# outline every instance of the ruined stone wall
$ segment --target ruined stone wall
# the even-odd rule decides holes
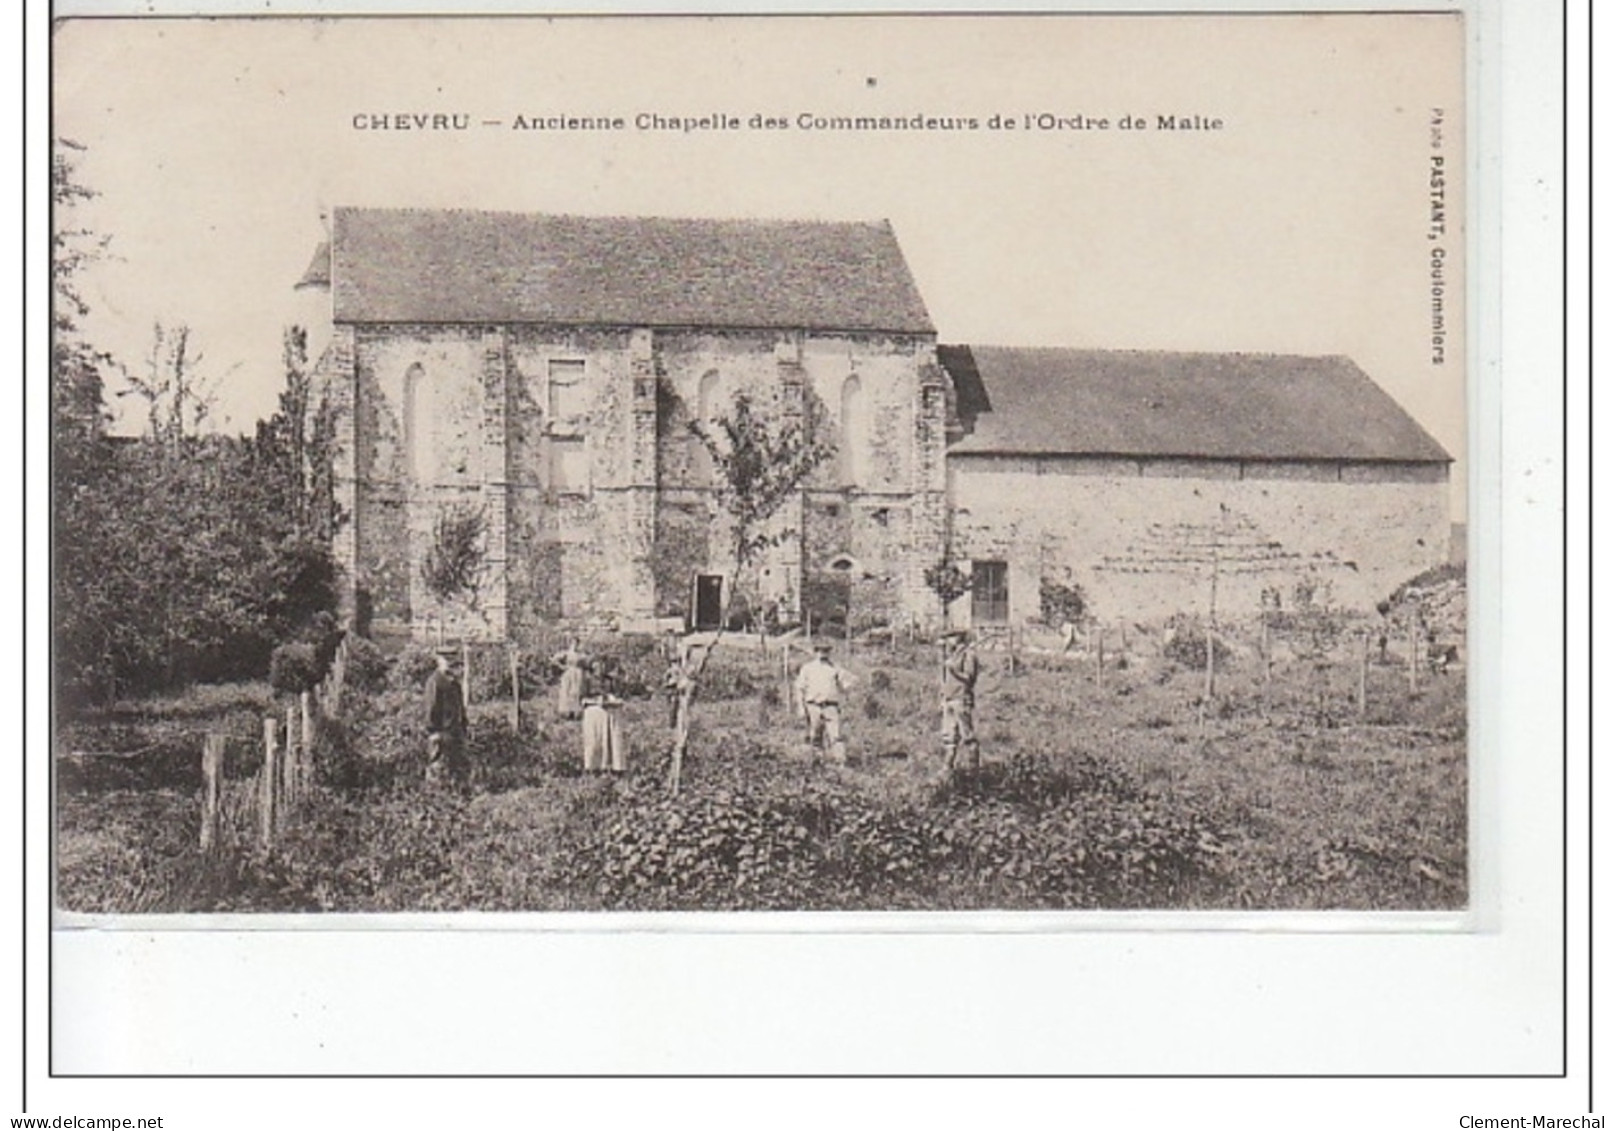
[[[655,384],[648,332],[617,328],[521,327],[509,330],[511,406],[508,428],[511,466],[510,509],[511,549],[509,575],[512,632],[519,637],[546,623],[597,618],[651,616],[653,611],[652,540],[655,523]],[[571,392],[553,387],[576,385]]]
[[[775,332],[665,331],[655,337],[660,401],[658,429],[661,512],[657,554],[658,608],[662,613],[683,612],[693,571],[727,572],[727,532],[720,516],[708,510],[705,540],[695,532],[713,476],[704,447],[689,432],[689,422],[723,415],[737,392],[747,392],[762,411],[798,421],[836,450],[811,477],[806,497],[787,506],[776,524],[797,534],[767,555],[756,578],[742,579],[741,592],[751,601],[783,600],[797,612],[804,577],[852,562],[846,573],[853,587],[855,617],[889,619],[903,603],[916,465],[915,421],[922,365],[935,354],[928,341],[902,336]],[[847,382],[855,377],[857,396],[846,397]],[[843,419],[849,403],[857,419]]]
[[[377,630],[481,638],[502,636],[502,518],[497,486],[502,479],[499,407],[503,383],[488,371],[488,350],[500,357],[499,339],[484,340],[491,331],[479,327],[391,326],[339,329],[338,340],[351,333],[356,394],[354,421],[354,582]],[[453,506],[480,510],[489,535],[484,547],[487,564],[475,598],[441,605],[425,586],[420,570],[440,517]],[[495,400],[493,421],[488,418],[490,396]]]
[[[1427,464],[1342,465],[1334,462],[1239,462],[956,456],[950,460],[956,554],[961,558],[1007,562],[1011,623],[1022,624],[1039,616],[1040,581],[1081,585],[1092,613],[1102,620],[1153,620],[1181,612],[1205,614],[1209,601],[1213,554],[1218,561],[1217,614],[1236,617],[1260,610],[1263,590],[1275,590],[1286,607],[1304,598],[1356,609],[1370,609],[1402,581],[1447,559],[1450,517],[1446,467]]]
[[[825,506],[794,500],[775,521],[796,534],[773,550],[743,587],[753,602],[783,597],[795,609],[805,570],[843,570],[855,589],[854,610],[862,620],[892,619],[912,594],[914,576],[940,550],[917,536],[910,508],[940,465],[940,425],[917,425],[934,361],[931,343],[920,339],[794,332],[420,325],[338,327],[328,367],[350,373],[351,455],[338,459],[338,489],[353,519],[339,536],[339,548],[378,630],[487,638],[529,635],[545,624],[596,618],[638,619],[686,613],[695,572],[728,572],[729,535],[713,504],[711,462],[688,422],[725,414],[736,392],[747,391],[760,411],[808,428],[841,450],[817,472],[807,493]],[[475,601],[438,606],[420,572],[440,517],[451,507],[475,508],[485,517],[485,572]]]

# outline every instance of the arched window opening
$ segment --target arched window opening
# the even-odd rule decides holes
[[[435,481],[435,466],[432,458],[432,440],[431,423],[433,415],[430,393],[422,365],[415,363],[407,369],[404,379],[404,463],[406,475],[417,485],[429,485]]]
[[[719,414],[719,407],[717,402],[719,378],[718,370],[710,370],[703,375],[698,383],[695,419],[702,423],[713,419]]]
[[[716,369],[705,372],[698,382],[693,417],[693,422],[706,426],[722,413],[722,409],[719,403],[719,373]],[[710,453],[700,439],[692,437],[694,454],[694,472],[697,483],[705,484],[712,480],[714,469]]]
[[[865,482],[867,470],[867,428],[865,398],[860,379],[854,374],[843,383],[841,394],[841,430],[840,463],[843,486],[861,486]]]

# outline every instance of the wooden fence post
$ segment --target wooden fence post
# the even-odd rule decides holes
[[[301,724],[295,787],[296,797],[305,797],[313,777],[314,751],[320,717],[322,713],[315,711],[312,692],[304,691],[300,697]]]
[[[1208,619],[1205,635],[1205,641],[1207,654],[1206,661],[1204,698],[1209,705],[1215,693],[1215,638],[1211,623]]]
[[[1360,716],[1366,716],[1367,703],[1367,679],[1369,663],[1370,633],[1365,629],[1362,634],[1358,668],[1357,697],[1358,712]]]
[[[267,852],[273,845],[275,824],[279,763],[279,752],[277,747],[276,720],[272,717],[265,717],[263,725],[264,757],[259,786],[259,837],[261,849]]]
[[[1408,627],[1408,678],[1410,694],[1416,695],[1418,691],[1417,646],[1418,637],[1416,623],[1410,619]]]
[[[508,654],[509,671],[511,684],[510,726],[513,733],[519,733],[521,714],[520,661],[520,649],[512,644]]]
[[[1271,684],[1272,669],[1273,665],[1272,660],[1270,628],[1266,611],[1264,609],[1261,620],[1261,652],[1264,669],[1264,686]]]
[[[339,715],[344,688],[348,653],[347,637],[345,635],[339,643],[328,680],[328,695],[322,698],[322,709],[328,713],[327,717],[335,718]]]
[[[471,664],[471,652],[468,641],[462,639],[461,649],[462,669],[462,675],[461,679],[464,705],[467,710],[472,706],[472,700],[471,679],[472,675]]]
[[[225,743],[225,738],[222,734],[208,733],[204,740],[202,763],[203,785],[203,810],[200,837],[200,847],[204,852],[212,850],[218,842],[220,817],[220,790]]]
[[[282,796],[295,781],[297,770],[297,742],[296,738],[297,712],[295,704],[288,704],[285,715],[284,745],[281,761],[281,778]]]

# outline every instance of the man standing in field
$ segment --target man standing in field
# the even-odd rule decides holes
[[[809,746],[826,752],[830,762],[846,763],[846,746],[842,735],[840,709],[843,698],[854,683],[852,676],[829,660],[831,645],[822,641],[814,645],[815,656],[800,669],[794,685],[800,712],[806,726],[806,738]]]
[[[950,772],[958,767],[959,750],[962,745],[966,752],[966,767],[977,768],[980,764],[980,750],[974,727],[975,688],[979,673],[979,663],[966,630],[956,629],[944,633],[942,640],[944,651],[941,692],[942,704],[942,741],[946,767]]]
[[[463,689],[453,670],[451,650],[439,649],[435,656],[436,668],[428,677],[425,689],[426,722],[428,731],[426,777],[427,782],[439,782],[445,775],[457,779],[463,775],[465,756],[464,750],[467,722]]]

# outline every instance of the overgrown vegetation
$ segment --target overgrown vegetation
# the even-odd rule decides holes
[[[335,571],[328,544],[336,513],[329,480],[331,417],[314,402],[303,331],[288,330],[283,355],[286,383],[277,411],[248,438],[205,432],[211,382],[193,336],[185,326],[156,326],[149,355],[130,367],[88,341],[80,328],[88,307],[78,289],[81,272],[103,253],[108,241],[74,222],[75,208],[95,194],[76,179],[77,144],[62,141],[53,157],[53,199],[60,213],[53,241],[53,633],[59,705],[69,710],[190,683],[265,676],[273,646],[300,636],[319,613],[334,608]],[[108,435],[104,379],[121,372],[128,393],[144,403],[146,428],[140,436]]]
[[[461,790],[423,785],[420,681],[427,651],[395,656],[376,692],[348,696],[350,719],[322,768],[322,785],[270,859],[204,864],[196,852],[199,733],[218,726],[231,735],[226,776],[252,773],[251,741],[268,689],[208,697],[198,693],[104,713],[68,729],[63,742],[89,752],[59,759],[61,901],[77,910],[292,909],[389,910],[1073,908],[1401,908],[1462,906],[1467,896],[1463,677],[1434,676],[1413,696],[1397,660],[1370,668],[1367,717],[1354,709],[1354,671],[1300,657],[1283,661],[1267,685],[1248,632],[1224,624],[1217,697],[1203,724],[1196,718],[1201,675],[1154,651],[1107,675],[1101,688],[1088,664],[1025,656],[1012,677],[1004,654],[987,651],[976,721],[988,763],[977,771],[945,776],[926,724],[936,709],[929,648],[854,649],[849,661],[864,677],[846,713],[853,764],[834,768],[810,757],[777,689],[778,659],[738,644],[720,649],[709,666],[709,702],[693,730],[683,789],[675,798],[664,790],[673,737],[660,687],[625,680],[631,773],[619,780],[582,775],[578,725],[556,718],[543,667],[535,665],[521,733],[510,732],[504,702],[477,697],[469,743],[474,778]],[[613,646],[625,671],[655,669],[650,638],[620,637]],[[473,660],[491,682],[502,667],[492,649]]]

